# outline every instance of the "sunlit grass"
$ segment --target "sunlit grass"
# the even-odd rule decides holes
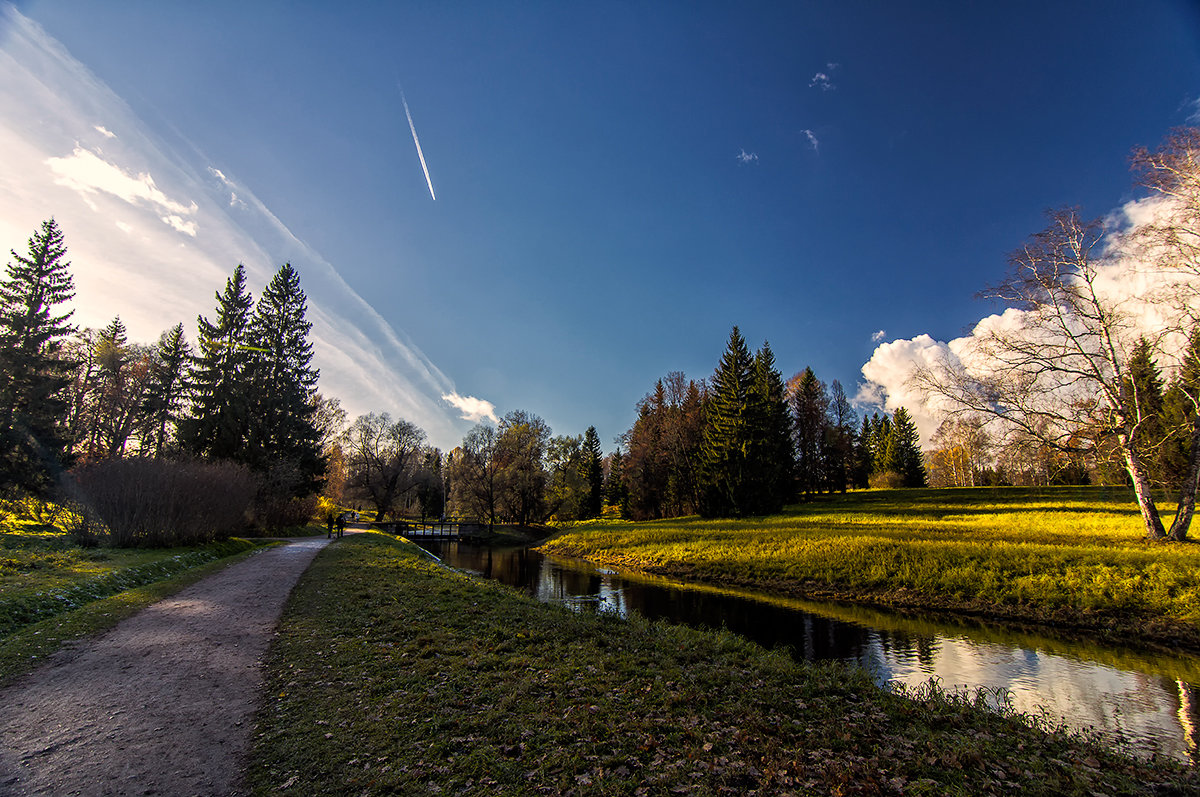
[[[0,517],[0,639],[22,628],[122,592],[171,577],[209,562],[255,547],[255,543],[243,540],[233,540],[196,547],[155,549],[87,548],[75,544],[67,534],[50,524],[9,514]]]
[[[841,590],[889,602],[990,604],[999,607],[1118,613],[1200,623],[1200,545],[1145,543],[1138,509],[1127,492],[1103,488],[1048,488],[1039,490],[994,489],[866,491],[797,506],[778,516],[735,520],[706,520],[694,517],[642,523],[603,521],[568,531],[542,546],[546,552],[580,556],[607,564],[726,583],[785,586],[795,592]]]

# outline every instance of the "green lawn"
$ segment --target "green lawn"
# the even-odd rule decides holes
[[[863,491],[795,506],[779,516],[735,520],[705,520],[695,517],[647,522],[595,521],[573,527],[542,546],[545,552],[579,556],[605,564],[712,582],[775,589],[793,594],[865,600],[877,603],[952,609],[1065,624],[1138,626],[1147,637],[1195,634],[1200,626],[1200,544],[1145,543],[1136,506],[1126,491],[1107,488],[980,489]]]
[[[801,663],[730,634],[581,614],[533,601],[505,587],[445,570],[404,542],[379,534],[362,534],[323,550],[293,592],[268,659],[266,698],[258,714],[248,772],[254,794],[576,794],[585,795],[748,794],[1090,794],[1193,793],[1200,788],[1197,771],[1170,762],[1138,763],[1061,733],[1048,733],[982,709],[970,700],[935,693],[914,701],[881,691],[857,668]]]
[[[100,632],[141,608],[168,595],[259,547],[260,543],[238,539],[192,548],[156,549],[85,548],[72,543],[68,536],[50,525],[8,516],[0,519],[0,682],[17,676],[57,649],[64,642]]]

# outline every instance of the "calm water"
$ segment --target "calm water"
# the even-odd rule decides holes
[[[873,673],[877,681],[917,688],[936,678],[946,688],[1005,690],[1015,709],[1097,732],[1113,743],[1141,754],[1157,753],[1196,763],[1200,758],[1200,659],[1147,654],[1132,650],[999,631],[977,624],[962,624],[834,604],[821,604],[743,592],[736,593],[600,568],[583,561],[549,557],[524,548],[495,549],[452,542],[420,541],[420,545],[450,565],[518,587],[540,600],[565,604],[579,611],[611,612],[624,617],[634,612],[648,618],[712,628],[726,627],[767,647],[788,647],[796,657],[813,660],[830,659],[855,663]]]

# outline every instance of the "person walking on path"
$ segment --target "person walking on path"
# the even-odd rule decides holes
[[[0,692],[0,795],[242,795],[241,762],[249,747],[252,716],[263,683],[262,662],[285,601],[296,581],[327,541],[316,537],[262,550],[123,621],[101,637],[55,654],[42,666]]]

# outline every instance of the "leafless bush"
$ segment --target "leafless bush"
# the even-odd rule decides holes
[[[93,513],[107,526],[111,543],[120,547],[194,545],[224,539],[245,526],[247,512],[255,493],[255,480],[247,468],[233,463],[192,460],[168,460],[138,458],[97,462],[72,472],[74,498],[86,511],[83,516]]]
[[[316,514],[318,498],[314,496],[303,498],[295,498],[284,495],[259,496],[254,505],[254,520],[256,525],[268,531],[276,531],[290,527],[306,525]]]
[[[903,475],[894,471],[886,471],[872,474],[869,478],[869,486],[873,489],[898,489],[904,487],[904,479]]]

